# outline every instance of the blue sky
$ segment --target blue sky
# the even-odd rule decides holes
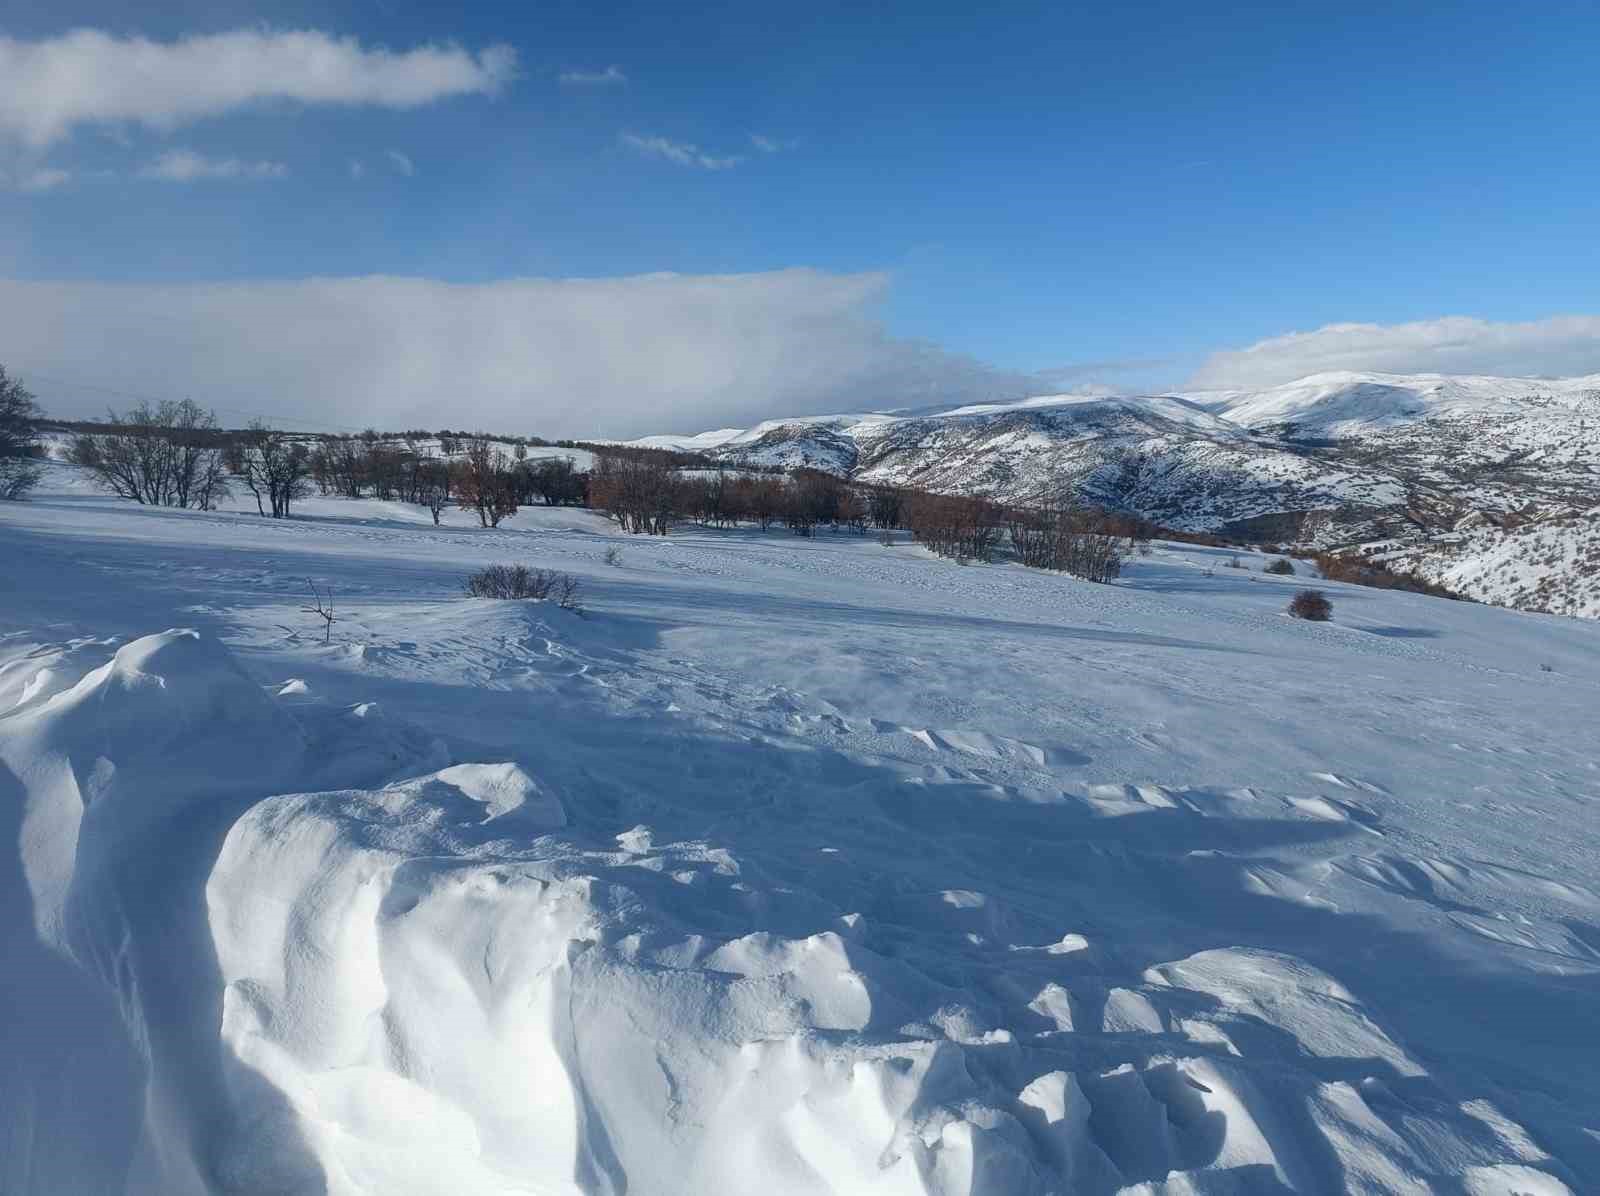
[[[1092,385],[1261,384],[1321,366],[1543,373],[1600,372],[1600,226],[1600,88],[1593,80],[1600,12],[1596,4],[1335,6],[808,5],[636,5],[173,4],[156,9],[7,1],[0,22],[12,60],[32,62],[76,28],[110,35],[96,58],[64,50],[26,92],[0,84],[0,299],[28,318],[0,354],[24,373],[132,390],[176,389],[290,413],[337,407],[343,419],[398,418],[428,404],[421,392],[389,403],[348,391],[406,388],[393,363],[396,341],[416,356],[417,322],[382,329],[396,299],[373,285],[327,301],[327,353],[384,358],[331,391],[307,330],[290,330],[305,376],[270,361],[253,383],[244,355],[285,352],[253,287],[309,279],[401,278],[467,286],[405,304],[447,346],[417,374],[461,381],[460,402],[488,417],[625,434],[798,410]],[[264,59],[257,94],[204,96],[193,54],[160,73],[191,102],[181,112],[147,111],[138,74],[110,100],[78,95],[139,61],[135,37],[161,48],[232,31],[254,32],[262,54],[287,30],[350,40],[353,75],[373,52],[455,44],[470,78],[401,105],[360,92],[330,100],[274,90],[283,72]],[[730,287],[688,324],[677,299],[635,301],[630,279],[659,271]],[[513,349],[519,319],[576,325],[616,319],[606,336],[567,338],[584,362],[553,362],[557,346]],[[559,289],[507,293],[507,279],[614,280],[602,308],[568,313]],[[464,367],[447,350],[458,301],[501,330]],[[157,309],[172,337],[129,326],[130,310]],[[33,389],[63,408],[90,398],[38,381]],[[837,336],[846,369],[794,370],[827,354]],[[516,65],[485,68],[491,47],[511,47]],[[1348,322],[1373,328],[1282,340]],[[183,289],[225,283],[207,305]],[[728,346],[729,327],[767,349]],[[227,366],[201,349],[227,341]]]

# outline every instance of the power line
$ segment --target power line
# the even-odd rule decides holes
[[[154,403],[173,400],[165,398],[98,385],[56,378],[27,369],[19,369],[18,374],[51,385],[96,392],[131,400]],[[213,406],[213,410],[255,419],[300,424],[336,431],[351,433],[363,430],[353,426],[329,423],[322,421],[295,418],[221,406]]]

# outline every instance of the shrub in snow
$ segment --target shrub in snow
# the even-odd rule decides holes
[[[1292,576],[1296,573],[1294,567],[1290,561],[1285,558],[1279,558],[1266,567],[1264,571],[1269,574],[1287,576]]]
[[[612,566],[620,566],[622,562],[622,552],[619,546],[615,545],[611,545],[606,548],[603,559],[606,564]]]
[[[316,615],[324,621],[325,637],[325,644],[329,643],[331,638],[331,626],[337,621],[334,604],[332,586],[328,587],[325,594],[318,588],[315,582],[308,578],[307,583],[311,593],[310,605],[302,606],[302,612]]]
[[[523,565],[492,565],[470,575],[465,582],[465,591],[469,596],[498,599],[529,600],[554,600],[564,609],[580,611],[579,582],[571,575],[554,570],[530,569]]]
[[[1288,607],[1288,613],[1295,618],[1313,621],[1328,621],[1331,615],[1332,604],[1320,590],[1307,589],[1297,592]]]

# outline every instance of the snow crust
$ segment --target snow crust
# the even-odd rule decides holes
[[[998,565],[964,567],[861,537],[707,532],[625,541],[584,511],[534,511],[518,529],[433,528],[385,505],[315,499],[298,520],[137,508],[90,495],[59,465],[35,503],[0,506],[7,588],[0,609],[0,908],[0,1191],[24,1193],[1022,1193],[1576,1193],[1600,1189],[1599,768],[1591,717],[1600,688],[1600,626],[1333,584],[1334,623],[1302,625],[1280,613],[1299,580],[1221,566],[1229,554],[1163,544],[1110,587]],[[458,597],[466,569],[507,558],[579,573],[590,614]],[[332,585],[341,605],[332,644],[298,611],[306,575]]]

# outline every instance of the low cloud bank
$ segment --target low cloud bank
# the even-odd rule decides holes
[[[105,410],[107,394],[66,384],[79,383],[160,397],[186,397],[227,410],[230,423],[245,413],[330,425],[480,427],[548,436],[624,436],[740,425],[779,415],[1014,397],[1039,390],[1037,382],[925,344],[890,336],[873,314],[888,278],[880,273],[834,274],[794,269],[758,274],[718,276],[649,275],[612,279],[521,279],[474,285],[385,276],[183,285],[0,281],[0,311],[13,367],[56,415],[93,415]]]

